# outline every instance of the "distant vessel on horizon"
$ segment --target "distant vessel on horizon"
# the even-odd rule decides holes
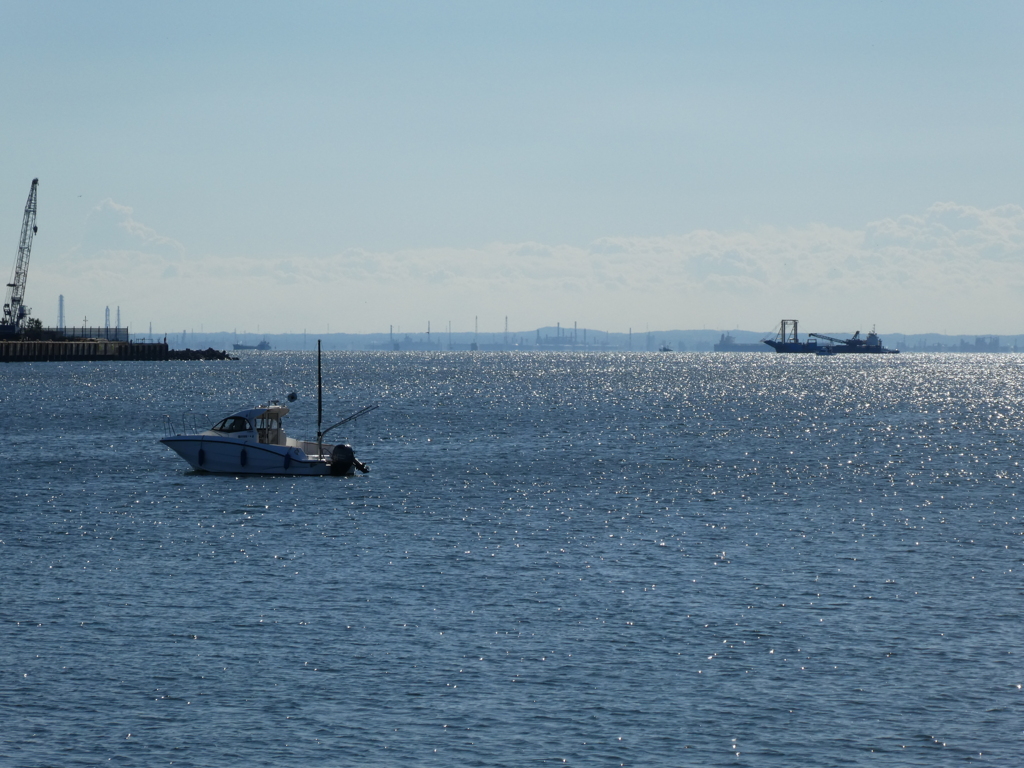
[[[245,350],[253,350],[268,351],[272,349],[268,341],[265,339],[256,345],[247,345],[235,343],[233,346],[234,351]]]
[[[713,348],[715,352],[767,352],[761,342],[749,343],[737,343],[735,339],[731,334],[723,333],[718,343],[714,344]]]
[[[889,349],[883,346],[882,340],[873,329],[865,338],[861,338],[858,330],[850,339],[841,339],[817,333],[809,333],[806,341],[800,342],[798,334],[798,320],[784,320],[780,321],[780,330],[774,339],[764,339],[763,342],[780,353],[807,353],[816,354],[827,349],[823,354],[841,354],[845,353],[864,354],[898,354],[899,350]],[[833,343],[827,345],[818,345],[819,338]]]

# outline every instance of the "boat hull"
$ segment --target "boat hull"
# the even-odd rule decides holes
[[[314,456],[310,457],[296,447],[274,445],[211,435],[179,435],[162,438],[160,442],[170,448],[189,464],[194,470],[215,473],[241,475],[331,475],[330,462]],[[344,474],[353,474],[351,469]]]

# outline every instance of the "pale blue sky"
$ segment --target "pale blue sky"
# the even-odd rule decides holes
[[[300,331],[304,328],[362,331],[441,326],[499,328],[506,314],[517,330],[561,322],[604,328],[769,327],[784,315],[818,327],[1019,334],[1024,282],[1024,214],[1021,210],[1024,48],[1024,5],[1017,3],[554,3],[2,3],[0,11],[0,270],[13,266],[21,212],[32,176],[40,177],[39,224],[27,300],[46,324],[56,321],[56,294],[64,293],[74,320],[118,304],[134,327]]]

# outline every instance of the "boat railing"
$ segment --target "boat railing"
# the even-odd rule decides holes
[[[169,415],[165,415],[163,427],[165,436],[169,437],[177,435],[195,435],[208,429],[209,419],[207,415],[188,412],[181,414],[178,418],[173,418]]]
[[[297,441],[299,449],[311,457],[321,455],[319,451],[321,446],[315,441]],[[334,447],[334,444],[322,443],[323,453],[324,456],[329,456]]]

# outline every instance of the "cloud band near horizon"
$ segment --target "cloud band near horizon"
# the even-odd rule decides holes
[[[817,224],[785,229],[766,227],[729,233],[706,230],[656,237],[605,237],[586,245],[494,242],[477,248],[421,248],[386,252],[349,248],[330,255],[278,254],[215,254],[156,232],[135,219],[132,208],[105,200],[90,213],[78,245],[56,259],[34,258],[28,288],[30,303],[46,325],[56,321],[57,294],[64,294],[69,318],[102,316],[104,306],[118,306],[132,327],[174,332],[203,325],[207,330],[256,329],[281,333],[324,328],[359,333],[381,331],[394,324],[409,332],[428,325],[471,331],[476,316],[482,332],[502,329],[505,315],[517,331],[560,323],[611,331],[708,327],[767,331],[782,317],[794,317],[819,327],[855,329],[876,325],[881,332],[1021,333],[1020,305],[1024,295],[1024,208],[1010,204],[987,210],[951,203],[936,203],[922,213],[889,218],[853,230]]]

